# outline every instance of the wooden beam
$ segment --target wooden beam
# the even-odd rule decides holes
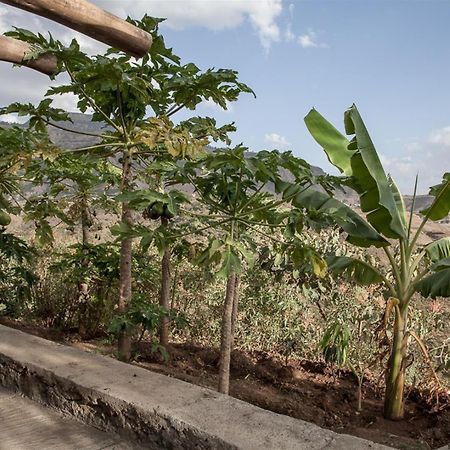
[[[36,70],[47,75],[52,75],[56,72],[57,66],[57,58],[51,55],[43,56],[35,60],[25,61],[23,59],[26,53],[30,52],[30,47],[27,43],[8,37],[0,35],[0,60],[9,62],[11,63],[23,65]]]
[[[136,57],[141,57],[145,55],[151,47],[152,39],[150,34],[106,11],[85,0],[0,0],[1,3],[13,6],[55,21],[113,47],[121,50]]]

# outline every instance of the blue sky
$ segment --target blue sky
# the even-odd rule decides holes
[[[97,4],[122,16],[126,13],[139,18],[144,12],[169,18],[162,30],[167,42],[185,62],[193,61],[202,68],[215,67],[233,68],[239,71],[241,80],[255,89],[257,99],[247,95],[232,105],[229,112],[222,112],[212,105],[203,105],[198,112],[215,116],[219,122],[235,121],[239,131],[232,137],[235,144],[242,142],[252,150],[278,148],[282,150],[291,149],[312,164],[331,170],[323,152],[310,137],[303,123],[303,117],[313,106],[342,130],[343,111],[355,101],[387,168],[398,182],[403,193],[411,193],[415,175],[419,171],[420,191],[426,193],[428,186],[438,183],[443,172],[450,171],[450,20],[450,1],[426,0],[283,1],[279,0],[164,0],[96,0]],[[13,100],[13,96],[33,102],[47,81],[41,76],[14,70],[1,63],[0,76],[6,79],[14,77],[14,92],[8,83],[0,84],[0,105]],[[12,25],[25,26],[40,31],[49,28],[65,37],[72,32],[3,5],[0,9],[0,30]],[[96,45],[83,37],[81,41],[88,49]]]

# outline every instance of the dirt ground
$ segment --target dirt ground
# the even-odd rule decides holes
[[[363,388],[363,409],[359,414],[356,410],[357,384],[355,377],[349,372],[334,373],[323,364],[306,360],[282,359],[265,354],[234,351],[232,357],[231,392],[232,396],[277,413],[308,421],[337,432],[354,435],[397,448],[408,450],[438,448],[450,442],[450,395],[441,397],[439,408],[431,408],[424,400],[424,393],[414,389],[408,391],[405,420],[396,422],[385,420],[382,416],[382,390],[373,379],[365,381]],[[170,360],[165,362],[158,353],[152,353],[150,343],[142,342],[138,348],[135,364],[153,371],[212,389],[216,389],[219,357],[218,350],[187,344],[172,344],[170,350]],[[26,325],[0,318],[1,323],[50,339],[61,341],[80,348],[112,356],[115,348],[100,341],[83,342],[75,335],[69,336],[57,331]]]

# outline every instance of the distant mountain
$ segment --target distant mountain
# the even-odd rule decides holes
[[[49,127],[49,134],[52,141],[58,146],[62,148],[78,148],[93,145],[98,141],[95,137],[75,134],[53,127]],[[72,122],[59,122],[56,124],[65,128],[72,129],[89,133],[93,133],[100,134],[109,129],[105,124],[98,122],[93,122],[91,115],[79,113],[69,113]],[[358,194],[352,190],[347,188],[342,192],[340,191],[336,193],[336,198],[351,206],[358,206]],[[418,195],[415,204],[414,211],[417,212],[429,206],[433,198],[428,195]],[[10,127],[14,125],[26,128],[27,124],[13,124],[0,121],[0,126],[5,127]],[[311,166],[313,173],[317,175],[323,175],[326,173],[319,167]],[[408,211],[412,201],[412,196],[405,195],[404,199]],[[284,176],[287,181],[290,177],[289,171],[285,171]]]

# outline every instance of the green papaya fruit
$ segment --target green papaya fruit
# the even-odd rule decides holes
[[[162,217],[168,219],[172,219],[174,218],[174,214],[168,209],[168,205],[166,204],[164,204],[163,209]]]
[[[151,209],[156,219],[160,218],[163,215],[164,211],[164,204],[161,202],[155,202],[155,203]]]
[[[0,210],[0,226],[4,226],[5,227],[9,225],[11,221],[11,218],[9,214],[4,211]]]
[[[160,218],[160,214],[158,212],[158,207],[156,206],[158,202],[155,201],[150,204],[147,207],[144,211],[143,213],[143,217],[147,219],[156,220]]]

